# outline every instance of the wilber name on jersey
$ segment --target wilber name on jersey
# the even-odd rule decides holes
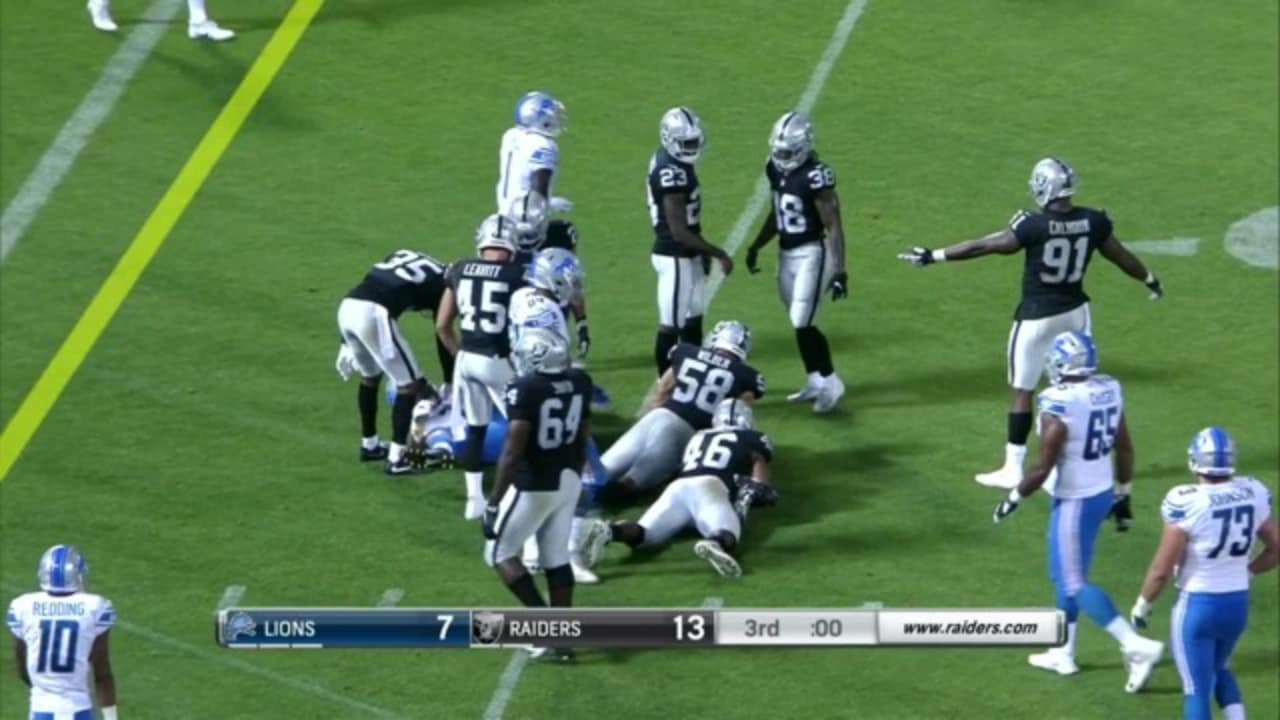
[[[687,343],[681,343],[674,347],[669,355],[676,388],[663,407],[681,417],[695,430],[709,428],[717,404],[723,399],[740,397],[743,393],[750,392],[758,399],[765,393],[765,381],[763,375],[740,359]]]
[[[652,254],[680,257],[697,257],[699,253],[686,247],[675,240],[663,209],[663,197],[673,194],[683,196],[686,201],[686,223],[692,232],[700,235],[701,198],[699,181],[694,166],[676,159],[660,147],[651,158],[647,182],[648,205],[655,238]]]
[[[561,473],[566,470],[580,471],[579,441],[583,420],[590,417],[590,394],[592,382],[587,372],[575,368],[559,374],[530,373],[516,378],[507,386],[506,399],[509,421],[526,420],[531,424],[531,433],[522,466],[516,474],[515,485],[521,491],[553,491],[559,489]]]
[[[1110,376],[1098,374],[1080,382],[1068,382],[1046,388],[1038,397],[1039,413],[1055,416],[1067,426],[1067,441],[1058,460],[1058,477],[1052,494],[1059,498],[1087,498],[1113,487],[1114,470],[1111,455],[1123,410],[1123,399],[1120,383]]]
[[[1271,515],[1271,498],[1267,487],[1253,477],[1238,477],[1222,482],[1178,485],[1169,491],[1162,504],[1161,511],[1164,521],[1182,529],[1188,534],[1188,542],[1179,566],[1177,584],[1183,591],[1199,593],[1226,593],[1247,590],[1249,585],[1248,565],[1251,558],[1250,550],[1259,528]]]
[[[496,357],[505,357],[509,354],[508,321],[508,309],[512,293],[524,285],[525,267],[516,262],[467,258],[451,264],[446,277],[447,286],[453,289],[461,328],[461,349],[472,353]]]
[[[699,431],[690,440],[686,448],[678,478],[712,475],[720,479],[728,488],[731,500],[736,497],[737,489],[736,476],[751,475],[754,467],[755,455],[761,455],[767,463],[772,460],[773,448],[767,436],[755,430],[740,429],[710,430]]]
[[[780,247],[785,250],[799,247],[808,243],[824,241],[826,230],[817,206],[817,197],[822,191],[836,188],[836,179],[834,170],[824,163],[813,153],[806,162],[794,170],[785,174],[778,170],[772,162],[766,162],[765,172],[773,194],[774,211],[779,237]]]
[[[92,705],[89,678],[91,671],[90,655],[95,639],[110,630],[116,620],[112,603],[102,596],[84,592],[56,596],[43,592],[33,592],[19,596],[8,606],[7,623],[11,632],[26,644],[26,666],[31,682],[30,704],[32,713],[73,713],[90,709]]]
[[[544,239],[534,247],[518,251],[516,260],[522,264],[527,265],[531,263],[536,252],[545,249],[558,248],[568,250],[576,255],[578,243],[576,224],[564,219],[556,218],[548,222]]]
[[[390,317],[395,320],[406,310],[421,311],[425,310],[436,311],[445,288],[446,266],[430,256],[412,250],[402,249],[391,254],[383,261],[373,265],[360,283],[348,293],[346,297],[374,302],[386,308]]]
[[[1065,212],[1036,212],[1018,211],[1010,221],[1010,227],[1025,252],[1021,301],[1015,313],[1015,320],[1028,320],[1058,315],[1074,309],[1089,301],[1083,287],[1083,280],[1092,255],[1113,233],[1113,224],[1104,211],[1077,206]]]

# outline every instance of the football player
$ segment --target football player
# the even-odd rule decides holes
[[[835,372],[827,339],[815,324],[817,310],[824,290],[830,290],[833,302],[848,296],[848,278],[845,261],[845,244],[834,170],[820,160],[814,150],[814,131],[811,122],[805,113],[787,112],[772,127],[769,142],[770,154],[765,166],[765,174],[773,194],[773,207],[747,251],[746,264],[752,274],[759,272],[758,254],[776,234],[779,238],[778,289],[793,328],[807,379],[801,390],[788,396],[790,402],[812,402],[814,412],[829,412],[845,392],[844,384]]]
[[[30,689],[30,716],[33,720],[61,718],[90,719],[96,696],[103,720],[117,720],[117,700],[109,653],[109,632],[115,621],[113,604],[104,597],[86,591],[88,569],[82,554],[72,545],[56,545],[46,551],[40,561],[37,574],[40,591],[23,594],[9,604],[6,623],[16,639],[14,655],[18,676]],[[92,671],[94,695],[91,695],[89,676]]]
[[[362,379],[358,389],[358,405],[362,428],[361,461],[385,460],[385,473],[392,475],[412,473],[413,469],[403,457],[415,402],[423,395],[434,395],[435,391],[422,375],[411,347],[399,328],[398,318],[407,310],[437,312],[445,289],[445,267],[432,257],[413,250],[401,249],[370,268],[359,285],[349,291],[338,307],[337,320],[342,340],[336,366],[344,381],[357,371]],[[392,440],[389,448],[380,442],[376,428],[378,390],[383,374],[389,375],[397,388],[392,410]],[[452,371],[452,356],[441,341],[437,341],[437,350],[446,379]]]
[[[1225,720],[1244,720],[1246,716],[1241,691],[1229,664],[1234,647],[1247,625],[1250,578],[1274,569],[1280,561],[1280,529],[1272,512],[1270,492],[1257,478],[1235,476],[1235,444],[1221,427],[1209,427],[1197,433],[1190,444],[1188,464],[1196,482],[1176,486],[1166,494],[1161,511],[1165,523],[1159,544],[1131,614],[1134,625],[1145,627],[1153,605],[1170,578],[1176,574],[1181,592],[1172,610],[1171,629],[1172,653],[1183,684],[1184,716],[1187,720],[1211,720],[1211,698],[1215,698]],[[1255,537],[1262,539],[1264,550],[1251,560],[1250,553]]]
[[[482,525],[486,541],[485,556],[509,590],[527,607],[547,607],[519,555],[528,537],[537,537],[552,607],[571,607],[575,579],[568,560],[570,525],[581,488],[579,471],[585,464],[586,443],[590,430],[589,375],[571,366],[568,340],[549,330],[536,327],[523,333],[512,351],[518,374],[506,390],[509,424],[492,489],[484,510]],[[552,655],[563,660],[573,656],[571,651],[555,650]]]
[[[670,365],[670,351],[679,341],[698,345],[703,341],[702,325],[706,302],[703,289],[711,258],[717,260],[726,276],[733,270],[733,262],[727,253],[703,239],[701,228],[701,193],[695,165],[701,157],[705,143],[705,134],[699,117],[687,107],[676,107],[665,112],[659,123],[660,146],[650,160],[647,179],[647,199],[651,223],[656,234],[650,261],[658,277],[657,295],[659,318],[654,354],[658,376],[662,376]]]
[[[208,39],[214,41],[225,41],[236,37],[234,32],[220,26],[207,15],[205,0],[187,0],[189,12],[188,19],[188,36],[192,39]],[[118,30],[118,26],[112,18],[110,11],[110,0],[88,0],[87,8],[95,29],[106,32],[114,32]]]
[[[1115,508],[1118,497],[1128,497],[1133,470],[1134,450],[1125,419],[1121,386],[1114,378],[1097,373],[1097,353],[1092,339],[1084,333],[1072,330],[1054,337],[1044,363],[1051,385],[1039,395],[1038,433],[1041,441],[1038,460],[1026,476],[994,510],[993,519],[998,523],[1010,515],[1024,498],[1037,491],[1056,467],[1058,471],[1048,531],[1049,572],[1055,587],[1056,606],[1065,613],[1068,625],[1066,645],[1028,656],[1030,665],[1066,676],[1078,672],[1075,657],[1077,618],[1080,611],[1118,640],[1128,671],[1127,692],[1136,692],[1144,686],[1163,650],[1163,643],[1138,635],[1126,619],[1118,614],[1108,594],[1088,579],[1098,529]]]
[[[506,217],[512,222],[514,239],[517,249],[517,259],[524,264],[532,264],[536,254],[544,250],[556,249],[565,251],[576,256],[578,241],[576,224],[564,219],[549,219],[547,213],[547,203],[544,197],[535,191],[517,194],[506,211]],[[589,352],[591,340],[587,322],[585,295],[580,286],[578,292],[564,303],[572,310],[576,325],[577,349],[580,358],[585,358]]]
[[[563,103],[544,92],[532,91],[519,98],[514,108],[514,125],[502,135],[499,162],[499,177],[496,187],[497,212],[505,213],[517,195],[533,191],[550,200],[551,209],[567,212],[573,206],[566,198],[552,196],[553,181],[559,165],[559,152],[557,139],[565,129],[567,117]]]
[[[624,490],[632,493],[655,488],[671,479],[679,469],[683,450],[694,433],[709,427],[717,405],[726,398],[736,398],[751,402],[763,396],[765,387],[764,375],[745,363],[751,347],[751,334],[746,326],[736,321],[721,321],[713,328],[703,347],[685,343],[675,346],[670,353],[670,367],[659,380],[654,406],[609,448],[602,457],[607,482],[618,482]]]
[[[1104,211],[1073,205],[1071,198],[1076,190],[1076,174],[1066,163],[1051,157],[1036,162],[1028,184],[1039,212],[1017,211],[1006,228],[986,236],[938,250],[916,247],[898,257],[918,267],[997,254],[1007,255],[1025,251],[1021,301],[1017,307],[1007,346],[1008,382],[1012,388],[1004,466],[994,471],[977,475],[974,479],[984,486],[1014,488],[1022,481],[1027,438],[1032,427],[1031,400],[1043,368],[1045,352],[1054,337],[1063,331],[1091,332],[1090,304],[1083,287],[1086,270],[1095,250],[1131,277],[1144,283],[1154,301],[1165,292],[1158,278],[1114,237],[1112,221]]]
[[[465,478],[467,498],[464,514],[465,519],[480,519],[484,508],[482,453],[486,431],[495,410],[503,414],[503,393],[512,376],[508,327],[510,297],[515,291],[524,285],[524,267],[514,260],[515,251],[510,225],[501,215],[495,214],[486,218],[477,231],[477,256],[460,260],[451,265],[446,276],[446,285],[436,318],[436,333],[456,359],[452,386],[454,406],[460,409],[467,426],[466,450],[461,459]],[[455,334],[454,318],[459,320],[461,342]]]
[[[740,400],[729,398],[721,401],[716,408],[711,428],[694,434],[686,447],[679,476],[644,513],[638,522],[627,521],[610,524],[596,519],[588,526],[581,540],[580,553],[589,565],[597,564],[608,542],[621,541],[633,548],[663,545],[689,525],[694,525],[703,538],[694,545],[695,555],[708,562],[719,575],[736,578],[743,572],[735,556],[744,521],[752,504],[772,505],[777,499],[777,493],[769,484],[769,464],[772,458],[772,447],[767,437],[754,429],[751,407]]]

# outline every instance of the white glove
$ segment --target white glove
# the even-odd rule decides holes
[[[356,361],[355,354],[344,341],[340,346],[335,364],[335,368],[344,383],[356,372]]]
[[[1147,621],[1150,615],[1152,609],[1152,605],[1145,598],[1140,595],[1137,599],[1130,613],[1130,620],[1134,627],[1142,629],[1147,627]]]
[[[573,203],[566,198],[554,196],[550,198],[548,205],[551,211],[556,212],[567,212],[571,211],[573,207]]]

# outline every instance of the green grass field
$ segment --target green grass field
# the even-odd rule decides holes
[[[575,201],[592,312],[594,376],[615,395],[615,413],[597,420],[603,435],[622,431],[652,379],[653,286],[642,178],[663,109],[685,103],[702,113],[711,141],[701,166],[707,239],[722,243],[753,193],[771,121],[797,101],[844,8],[840,0],[785,5],[757,0],[628,3],[579,0],[329,0],[2,484],[0,574],[6,596],[30,589],[39,552],[58,541],[80,545],[93,565],[93,588],[114,600],[122,621],[111,641],[124,718],[476,718],[484,715],[510,653],[382,651],[246,654],[215,648],[210,614],[227,585],[245,585],[247,605],[369,606],[395,587],[408,607],[508,606],[513,600],[480,560],[480,529],[463,521],[460,472],[392,480],[354,462],[358,427],[352,386],[339,384],[333,370],[335,305],[371,262],[404,245],[451,259],[468,253],[475,225],[491,210],[497,143],[515,97],[533,86],[557,92],[571,113],[557,191]],[[784,502],[751,516],[740,582],[714,577],[684,541],[651,558],[611,549],[601,585],[578,589],[579,605],[695,607],[714,596],[735,607],[852,607],[1051,606],[1043,546],[1048,503],[1036,498],[1000,527],[989,520],[998,495],[971,480],[1000,461],[1005,425],[1004,347],[1021,271],[1020,257],[914,270],[893,257],[912,243],[934,247],[995,230],[1022,206],[1031,163],[1049,153],[1073,162],[1082,180],[1078,201],[1108,208],[1121,240],[1201,237],[1195,256],[1146,255],[1169,292],[1161,304],[1102,260],[1088,276],[1102,368],[1124,382],[1138,458],[1133,532],[1103,531],[1092,575],[1124,611],[1132,604],[1160,529],[1158,500],[1185,478],[1184,449],[1193,431],[1215,422],[1235,433],[1242,469],[1277,487],[1278,403],[1277,272],[1245,265],[1222,249],[1229,224],[1278,201],[1278,8],[1270,0],[869,1],[814,110],[821,154],[838,172],[850,247],[851,299],[820,314],[849,390],[841,412],[821,418],[782,399],[803,378],[790,329],[768,274],[729,277],[708,319],[739,318],[755,330],[754,359],[772,386],[756,417],[780,448],[774,470]],[[575,667],[529,665],[504,712],[506,718],[1173,718],[1181,711],[1179,676],[1167,660],[1140,697],[1124,694],[1121,661],[1109,636],[1082,621],[1079,675],[1064,679],[1028,668],[1024,649],[584,652]],[[288,10],[288,0],[210,0],[218,19],[242,33],[229,45],[195,45],[173,26],[3,266],[0,289],[0,417],[7,423]],[[131,27],[114,37],[93,32],[78,3],[15,1],[0,9],[0,196],[7,205]],[[1233,659],[1252,718],[1280,713],[1280,575],[1255,582],[1250,625]],[[7,644],[0,656],[0,716],[21,718],[26,706]],[[428,322],[409,316],[403,325],[429,374],[438,376]],[[1171,593],[1165,593],[1151,631],[1166,640]],[[117,19],[139,15],[147,2],[117,0]]]

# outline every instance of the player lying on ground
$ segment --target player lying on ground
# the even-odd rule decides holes
[[[234,32],[220,26],[208,16],[205,6],[205,0],[187,0],[189,12],[188,19],[188,36],[192,39],[207,39],[215,41],[225,41],[236,37]],[[110,0],[88,0],[87,7],[92,23],[96,29],[106,32],[114,32],[118,30],[118,26],[111,16],[110,9]]]
[[[1066,675],[1078,673],[1075,657],[1078,612],[1082,611],[1117,640],[1128,672],[1126,692],[1138,692],[1145,685],[1163,650],[1163,643],[1140,636],[1116,610],[1108,594],[1088,579],[1097,533],[1116,505],[1115,487],[1127,496],[1133,469],[1134,450],[1125,419],[1121,385],[1113,377],[1097,374],[1097,353],[1091,338],[1080,332],[1065,332],[1054,338],[1044,364],[1051,384],[1039,397],[1040,454],[1034,467],[994,510],[993,521],[1001,522],[1016,510],[1021,500],[1038,490],[1055,467],[1058,472],[1048,531],[1049,573],[1055,588],[1055,605],[1065,613],[1068,624],[1066,645],[1027,657],[1032,666]]]
[[[1280,529],[1273,515],[1269,490],[1255,478],[1235,476],[1235,444],[1220,426],[1199,431],[1190,444],[1188,464],[1197,482],[1173,487],[1165,497],[1161,512],[1166,525],[1130,618],[1137,627],[1145,627],[1153,605],[1169,579],[1176,574],[1181,591],[1171,613],[1171,648],[1183,684],[1184,716],[1187,720],[1211,720],[1211,697],[1221,706],[1223,720],[1244,720],[1246,715],[1241,691],[1229,664],[1232,652],[1248,621],[1250,578],[1274,569],[1280,561]],[[1250,561],[1250,552],[1255,536],[1263,540],[1264,550]]]
[[[13,600],[8,608],[7,625],[17,639],[14,648],[15,665],[18,676],[30,689],[30,716],[32,720],[91,719],[94,702],[90,693],[89,672],[93,672],[95,693],[103,720],[117,720],[116,691],[109,655],[109,632],[115,621],[113,605],[106,598],[85,591],[88,569],[82,555],[73,546],[57,545],[46,551],[40,561],[37,575],[41,591],[24,594]]]
[[[668,542],[680,531],[691,525],[704,537],[694,545],[695,555],[709,563],[718,574],[729,577],[741,576],[742,570],[735,557],[743,523],[752,504],[771,505],[777,501],[777,493],[769,483],[769,464],[772,458],[772,448],[767,436],[753,429],[753,418],[750,406],[738,399],[725,399],[716,407],[712,428],[698,432],[688,442],[680,475],[637,521],[609,523],[598,520],[592,521],[583,535],[580,552],[589,565],[597,564],[608,542],[620,541],[633,548],[659,546]]]

